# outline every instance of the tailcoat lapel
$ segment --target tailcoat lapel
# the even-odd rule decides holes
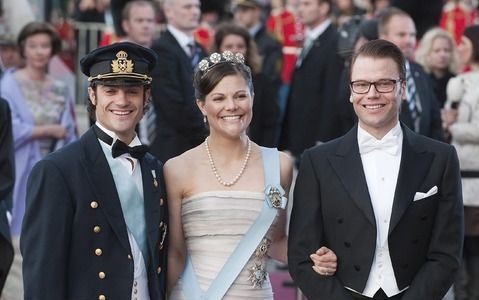
[[[394,199],[390,224],[389,233],[391,233],[400,220],[407,208],[413,200],[415,192],[419,191],[420,187],[424,180],[421,180],[426,176],[434,157],[432,153],[428,152],[422,148],[420,144],[416,143],[415,134],[406,126],[402,125],[403,135],[402,155]]]
[[[140,161],[141,165],[143,186],[146,232],[151,253],[155,253],[153,248],[159,236],[158,233],[159,229],[160,217],[161,179],[162,174],[158,173],[161,171],[157,167],[158,165],[155,159],[147,155]]]
[[[91,186],[96,197],[95,201],[99,204],[98,208],[102,210],[116,235],[117,235],[120,242],[127,252],[130,253],[130,245],[128,239],[127,230],[123,215],[119,198],[111,171],[94,131],[90,128],[81,138],[81,142],[83,146],[84,156],[80,158]]]
[[[373,210],[360,156],[357,140],[357,125],[347,133],[344,137],[334,156],[330,156],[329,160],[338,177],[355,203],[373,226],[376,226]]]

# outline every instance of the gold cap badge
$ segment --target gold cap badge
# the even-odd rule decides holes
[[[111,65],[113,74],[114,73],[132,73],[133,71],[134,64],[132,60],[128,60],[128,54],[124,51],[119,51],[116,55],[117,59],[112,61]]]

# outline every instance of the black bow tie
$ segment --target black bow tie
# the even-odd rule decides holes
[[[111,137],[98,127],[99,126],[94,125],[93,128],[95,133],[98,138],[109,145],[112,145],[112,153],[113,159],[123,154],[128,153],[134,158],[139,159],[143,158],[148,150],[148,146],[142,145],[131,147],[125,144],[125,143],[117,139],[113,144],[113,138]]]
[[[112,148],[112,154],[113,158],[115,158],[123,154],[128,153],[134,158],[139,159],[143,158],[147,151],[148,151],[148,147],[144,145],[142,145],[131,147],[127,145],[123,142],[117,139],[113,145]]]

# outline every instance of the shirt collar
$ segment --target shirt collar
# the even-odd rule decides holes
[[[307,39],[308,38],[312,40],[316,40],[328,27],[332,22],[331,23],[331,19],[327,18],[329,19],[327,19],[314,28],[311,29],[307,28],[306,27],[306,31],[305,35]]]
[[[188,44],[195,41],[194,40],[193,37],[189,36],[183,32],[179,30],[173,26],[169,24],[167,26],[168,31],[170,31],[170,32],[178,42],[183,49],[188,49]]]
[[[398,144],[400,145],[402,140],[402,137],[403,133],[400,124],[399,120],[396,125],[380,140],[388,138],[393,137],[398,140]],[[375,140],[379,141],[378,139],[365,130],[358,124],[358,130],[357,134],[358,144],[362,140],[369,138],[373,138]]]
[[[259,32],[262,27],[262,25],[259,21],[258,23],[249,29],[248,31],[250,34],[250,36],[255,37],[255,35]]]
[[[112,146],[118,138],[118,136],[112,131],[107,129],[98,121],[96,121],[96,125],[109,136],[113,139],[112,144],[110,145],[104,142],[99,139],[99,141],[106,145],[109,150],[111,151]],[[135,135],[134,139],[127,145],[131,147],[141,145],[141,143],[137,135]]]

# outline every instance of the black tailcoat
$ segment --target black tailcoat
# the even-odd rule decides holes
[[[377,226],[359,151],[356,126],[343,137],[310,149],[304,152],[294,191],[294,202],[289,230],[288,261],[290,272],[294,280],[309,299],[352,300],[351,296],[344,287],[348,287],[360,292],[364,290],[373,261],[376,247]],[[402,125],[403,133],[402,154],[390,220],[388,242],[391,261],[399,290],[409,287],[401,300],[440,300],[450,287],[460,264],[463,238],[463,212],[461,182],[458,159],[454,147],[417,134]],[[309,255],[323,245],[333,250],[339,259],[335,276],[321,276],[314,272]],[[413,201],[416,192],[426,192],[436,185],[439,190],[436,194],[418,201]]]
[[[93,130],[89,129],[79,140],[49,155],[34,166],[29,178],[27,194],[26,212],[23,223],[21,239],[21,249],[23,257],[23,267],[25,299],[56,299],[83,300],[100,299],[102,294],[106,299],[131,300],[134,268],[127,230],[114,180],[109,165]],[[148,153],[140,161],[143,185],[145,218],[149,257],[146,263],[149,290],[151,299],[166,299],[166,253],[167,209],[162,172],[162,164]],[[157,183],[155,186],[152,171],[156,173]],[[100,277],[100,272],[104,273],[104,278]]]

